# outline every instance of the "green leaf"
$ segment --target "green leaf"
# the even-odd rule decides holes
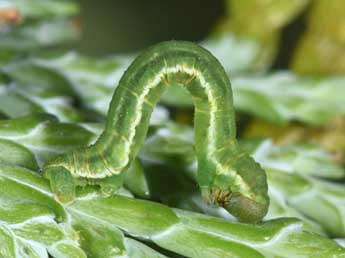
[[[303,224],[298,220],[286,218],[253,225],[231,222],[194,213],[180,210],[175,210],[161,204],[115,195],[108,197],[102,197],[92,190],[85,196],[77,199],[73,204],[62,208],[52,199],[47,181],[36,173],[22,168],[1,164],[0,168],[0,200],[2,209],[7,208],[7,213],[0,213],[0,237],[5,243],[0,250],[15,257],[47,257],[47,252],[54,257],[87,257],[103,257],[108,254],[136,257],[164,257],[152,249],[138,242],[128,239],[120,232],[118,228],[130,235],[151,241],[160,247],[182,255],[194,258],[213,257],[220,258],[230,254],[236,257],[272,257],[278,255],[282,257],[328,257],[332,256],[341,257],[345,251],[334,242],[326,238],[303,232]],[[69,215],[70,219],[58,224],[53,218],[60,219],[66,216],[58,213],[64,213],[61,209],[65,210]],[[78,241],[85,250],[86,254],[79,248]],[[20,212],[13,208],[20,208]]]
[[[291,73],[285,73],[281,72],[266,76],[252,77],[239,77],[232,80],[234,87],[234,99],[235,105],[239,110],[258,115],[256,110],[258,106],[253,104],[249,101],[244,101],[248,93],[261,98],[265,98],[268,105],[266,105],[266,112],[261,113],[260,117],[264,118],[272,122],[286,122],[292,120],[298,120],[313,125],[321,125],[325,124],[334,118],[345,114],[345,107],[342,100],[345,95],[343,84],[344,84],[345,78],[340,76],[338,77],[322,77],[318,78],[308,77],[299,77]],[[275,121],[276,117],[279,120]]]
[[[47,181],[40,176],[35,172],[23,168],[0,163],[0,238],[4,238],[0,247],[0,253],[5,253],[4,257],[13,257],[17,258],[24,257],[48,257],[47,251],[55,257],[86,257],[83,251],[78,247],[77,236],[73,229],[66,224],[62,223],[59,224],[55,221],[61,221],[66,220],[66,214],[63,208],[54,200]]]
[[[18,224],[8,224],[4,226],[12,236],[14,245],[15,253],[12,257],[18,258],[21,257],[35,257],[39,258],[44,257],[48,257],[48,253],[56,257],[67,257],[86,258],[85,253],[79,248],[75,238],[77,236],[75,231],[64,224],[57,224],[50,216],[45,216],[43,217],[36,217]],[[3,256],[7,258],[11,256]]]
[[[302,178],[295,174],[287,175],[283,173],[271,170],[266,170],[268,174],[270,185],[270,187],[282,193],[283,196],[290,206],[316,221],[321,225],[322,225],[329,235],[336,237],[341,237],[345,236],[344,220],[345,204],[344,200],[345,192],[343,185],[344,184],[328,182],[312,178]]]
[[[89,144],[95,140],[97,135],[88,129],[80,125],[68,123],[59,123],[54,116],[46,114],[39,114],[37,115],[25,116],[14,119],[0,121],[0,139],[16,147],[16,151],[21,153],[17,155],[21,159],[31,158],[29,153],[24,153],[23,149],[24,148],[30,150],[35,156],[36,161],[31,159],[31,163],[37,163],[40,165],[49,158],[59,153],[67,151],[80,146],[84,146]],[[23,162],[18,159],[12,161],[12,163],[19,165]],[[21,148],[17,145],[19,144],[24,147]],[[24,165],[28,167],[29,163]],[[10,160],[6,160],[6,162],[10,162]]]
[[[29,169],[36,170],[38,169],[38,165],[36,161],[35,156],[26,148],[21,145],[9,140],[4,139],[0,139],[0,162],[7,163],[20,166],[25,167]]]
[[[124,180],[124,186],[137,196],[141,198],[149,198],[150,196],[150,191],[148,183],[148,179],[147,179],[142,167],[142,166],[138,159],[137,159],[132,162],[132,163],[129,168],[126,172]]]
[[[10,257],[8,258],[16,257],[16,255],[15,244],[14,239],[11,233],[7,228],[6,226],[2,225],[0,225],[0,241],[1,239],[0,255],[3,257]]]
[[[330,153],[317,146],[300,144],[280,146],[274,145],[271,140],[262,141],[257,147],[256,145],[255,157],[265,168],[276,169],[282,172],[291,173],[295,172],[304,175],[308,175],[331,179],[342,179],[345,175],[345,171],[343,167],[337,164],[335,160]]]
[[[78,5],[72,1],[67,1],[45,0],[33,0],[29,1],[21,0],[0,0],[0,9],[13,8],[17,9],[24,18],[50,18],[55,17],[76,15],[78,13],[79,9]]]
[[[33,217],[40,216],[46,216],[48,215],[56,218],[56,220],[61,221],[66,219],[66,214],[62,207],[53,199],[48,182],[39,176],[38,173],[23,168],[0,163],[0,180],[1,184],[0,193],[0,221],[8,223],[20,223]]]
[[[341,257],[345,255],[344,250],[331,240],[317,235],[304,232],[303,225],[299,220],[286,218],[273,220],[257,225],[235,223],[190,212],[172,209],[160,204],[118,196],[112,196],[106,198],[98,197],[79,200],[67,207],[68,211],[79,216],[83,216],[108,224],[119,227],[128,234],[149,240],[161,247],[185,256],[194,258],[209,257],[225,257],[229,254],[234,257],[273,257],[279,255],[279,257],[328,257],[333,255]]]
[[[139,242],[124,236],[123,232],[113,225],[97,218],[70,209],[69,212],[72,216],[72,222],[73,226],[79,233],[81,246],[87,253],[88,257],[92,258],[115,257],[123,257],[127,255],[127,257],[135,258],[144,257],[161,258],[166,257],[145,245]]]
[[[248,38],[240,37],[237,36],[233,33],[223,33],[223,34],[207,38],[199,43],[204,47],[212,53],[221,63],[225,69],[227,73],[234,74],[251,71],[256,69],[255,64],[257,61],[257,57],[260,51],[260,45],[255,41]]]
[[[161,254],[157,252],[145,245],[140,242],[130,238],[125,238],[125,243],[129,257],[136,258],[143,258],[147,257],[154,258],[167,258],[166,256]]]
[[[80,112],[73,108],[70,104],[70,99],[62,96],[40,96],[36,93],[30,93],[30,89],[22,89],[16,85],[12,84],[7,86],[0,86],[0,112],[8,117],[13,118],[19,117],[32,114],[44,113],[50,113],[56,116],[63,121],[80,121],[83,116]]]
[[[71,41],[77,39],[79,35],[79,30],[73,22],[69,20],[65,19],[53,19],[45,21],[34,21],[25,23],[13,29],[6,32],[2,33],[0,40],[0,49],[7,49],[24,50],[28,50],[39,47],[47,47],[56,45],[67,41]]]
[[[98,220],[91,217],[83,216],[77,212],[70,211],[70,214],[72,214],[73,222],[72,221],[73,226],[79,233],[81,237],[80,242],[81,242],[81,246],[87,253],[89,257],[110,257],[123,256],[126,252],[125,247],[123,243],[124,237],[122,232],[116,227],[110,224],[106,224],[103,222]]]
[[[33,64],[36,66],[50,69],[64,77],[70,84],[74,91],[75,91],[85,104],[85,106],[93,108],[102,114],[106,114],[112,95],[123,72],[132,60],[129,56],[128,58],[116,57],[99,60],[82,56],[74,52],[68,52],[62,55],[54,55],[37,57],[32,60]]]
[[[79,28],[75,25],[70,18],[70,16],[75,15],[79,12],[79,8],[77,4],[71,1],[39,0],[26,1],[24,0],[0,0],[0,11],[5,13],[7,12],[11,12],[12,16],[16,15],[15,20],[5,20],[0,24],[1,30],[0,47],[3,51],[16,50],[18,55],[20,51],[29,50],[39,47],[53,46],[62,42],[73,40],[77,38],[79,34]]]
[[[96,198],[91,201],[87,200],[82,200],[73,204],[67,208],[80,213],[85,213],[90,216],[95,217],[100,217],[104,220],[115,225],[124,230],[135,235],[138,234],[145,234],[147,237],[164,232],[166,228],[168,228],[179,221],[176,216],[169,208],[158,203],[148,202],[117,196],[113,196],[109,198]],[[130,212],[131,216],[127,216]]]

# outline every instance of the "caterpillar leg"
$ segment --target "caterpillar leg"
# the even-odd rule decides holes
[[[102,193],[106,195],[110,195],[116,192],[123,184],[124,177],[124,173],[120,173],[119,175],[114,175],[100,180],[99,183]]]
[[[75,180],[69,171],[65,168],[61,166],[58,166],[54,167],[49,167],[44,170],[44,176],[49,179],[51,188],[54,194],[56,199],[61,203],[66,204],[73,202],[75,198]]]

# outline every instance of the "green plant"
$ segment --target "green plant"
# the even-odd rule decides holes
[[[47,257],[89,257],[93,258],[118,257],[191,257],[195,258],[254,257],[284,258],[301,257],[345,257],[345,250],[342,246],[345,235],[344,221],[345,193],[343,189],[344,169],[341,158],[315,145],[297,143],[278,145],[270,139],[244,139],[242,129],[246,127],[247,117],[258,117],[277,124],[290,124],[297,119],[301,126],[324,126],[335,118],[340,119],[344,116],[342,77],[303,77],[290,73],[254,75],[242,73],[252,70],[258,50],[251,40],[240,38],[235,34],[209,38],[201,43],[223,62],[227,73],[242,72],[232,76],[235,109],[242,111],[236,114],[239,131],[236,151],[249,154],[266,170],[270,203],[269,210],[262,222],[255,224],[242,224],[222,207],[205,204],[197,186],[197,145],[194,149],[193,128],[180,123],[180,110],[189,111],[192,106],[190,96],[178,87],[171,86],[162,98],[161,105],[155,108],[150,119],[147,114],[145,128],[139,131],[148,135],[130,166],[123,175],[123,185],[114,192],[106,194],[96,183],[76,187],[74,203],[62,203],[56,200],[48,179],[42,176],[43,166],[58,157],[95,143],[104,130],[110,132],[105,124],[107,110],[113,91],[125,69],[133,59],[133,55],[100,59],[89,58],[74,52],[55,52],[45,48],[76,37],[78,33],[77,27],[73,26],[73,17],[78,11],[78,6],[72,2],[47,0],[0,1],[0,160],[0,257],[10,258]],[[222,117],[222,123],[231,122],[231,135],[234,140],[233,112]],[[230,91],[227,75],[222,72],[225,83]],[[213,66],[208,71],[216,73],[221,69]],[[289,87],[287,96],[281,91]],[[43,28],[48,29],[49,33],[41,33]],[[183,58],[177,55],[179,65]],[[230,42],[232,48],[223,47]],[[235,56],[234,62],[227,57]]]

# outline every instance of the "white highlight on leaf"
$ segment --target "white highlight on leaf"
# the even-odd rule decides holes
[[[151,240],[156,241],[160,239],[160,238],[169,237],[169,235],[175,231],[178,227],[182,225],[181,223],[177,223],[177,224],[171,226],[162,232],[154,235],[150,238]]]

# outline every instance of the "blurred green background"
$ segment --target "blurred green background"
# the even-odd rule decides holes
[[[125,53],[132,53],[158,42],[173,39],[179,40],[200,41],[209,35],[217,25],[227,18],[229,6],[226,6],[226,1],[222,0],[192,0],[188,1],[178,0],[149,0],[145,1],[137,0],[118,0],[114,1],[108,0],[97,2],[90,0],[78,0],[81,10],[78,23],[81,27],[82,33],[79,40],[68,46],[73,48],[85,54],[98,57],[110,54]],[[277,55],[272,67],[275,69],[283,69],[288,67],[288,62],[291,58],[293,51],[297,45],[298,39],[305,30],[305,24],[307,9],[292,21],[284,27]]]
[[[173,39],[194,41],[203,39],[213,28],[224,14],[224,2],[220,0],[190,0],[186,1],[182,0],[117,0],[113,1],[109,0],[100,1],[84,0],[79,0],[81,10],[80,23],[82,27],[82,35],[80,40],[74,45],[78,50],[88,55],[99,56],[116,53],[126,53],[140,50],[156,42]]]

